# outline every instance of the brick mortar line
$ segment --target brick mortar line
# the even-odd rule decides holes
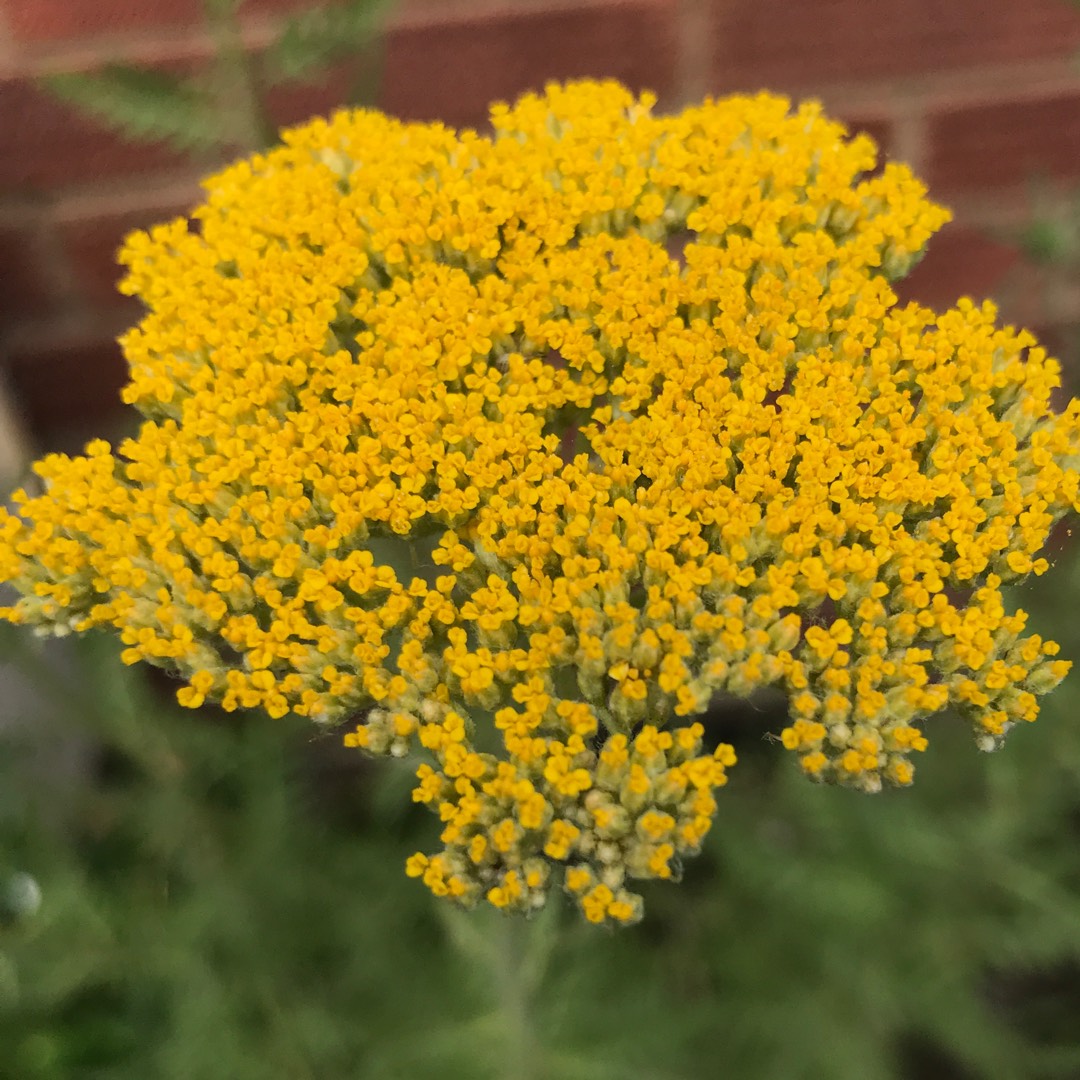
[[[981,70],[981,82],[968,82],[958,79],[954,82],[944,81],[924,94],[924,104],[929,107],[969,108],[1041,100],[1048,97],[1080,93],[1080,72],[1072,58],[1061,58],[1058,63],[1026,62],[1009,65],[998,65]]]
[[[62,243],[59,229],[55,221],[47,217],[43,222],[38,241],[39,254],[46,274],[46,282],[49,287],[49,294],[55,299],[56,305],[60,310],[77,311],[83,307],[85,302],[82,298],[74,268]]]
[[[924,171],[928,161],[927,131],[924,111],[914,102],[907,107],[899,106],[891,119],[892,145],[887,156],[893,160],[907,163],[917,175]]]
[[[10,357],[18,353],[34,362],[36,358],[54,352],[87,345],[102,345],[116,341],[117,337],[134,325],[131,315],[115,309],[103,310],[100,305],[73,306],[69,305],[68,309],[50,317],[18,320],[9,324],[0,343],[0,355],[5,357],[0,367],[11,368]]]
[[[939,196],[938,200],[953,211],[955,220],[959,223],[975,229],[1016,228],[1031,220],[1032,214],[1044,207],[1036,207],[1033,201],[1033,193],[1030,182],[1001,188],[991,193],[976,194],[958,193],[952,196],[946,193]],[[1080,178],[1055,193],[1057,198],[1046,198],[1045,209],[1050,212],[1074,204],[1075,200],[1069,200],[1069,195],[1080,189]],[[934,198],[934,193],[931,189],[929,197]]]
[[[680,0],[677,15],[677,29],[678,35],[675,80],[675,97],[677,105],[686,105],[702,99],[708,94],[715,58],[714,36],[711,31],[711,20],[712,12],[709,0]]]
[[[199,181],[217,169],[203,169],[196,166],[133,172],[51,189],[46,197],[31,201],[17,193],[0,195],[0,223],[8,221],[17,225],[40,217],[51,217],[59,207],[83,201],[89,206],[97,203],[104,206],[114,199],[117,205],[139,207],[143,192],[147,192],[151,200],[154,192],[180,189],[185,183],[198,195]]]
[[[32,200],[20,195],[13,195],[5,198],[0,198],[0,228],[23,229],[31,229],[35,227],[48,216],[50,204],[41,200]]]
[[[161,207],[180,205],[195,205],[204,197],[199,182],[202,174],[193,173],[184,175],[170,175],[118,190],[111,184],[107,190],[76,191],[60,195],[49,208],[48,218],[60,226],[104,218],[135,214]]]
[[[1080,71],[1070,56],[1051,60],[1018,61],[987,64],[955,70],[851,81],[832,81],[787,88],[783,92],[795,101],[816,98],[843,105],[847,110],[862,110],[885,116],[900,103],[915,103],[927,110],[956,109],[1042,99],[1049,96],[1080,92]]]
[[[113,37],[65,42],[63,50],[29,51],[23,55],[27,61],[21,73],[23,77],[35,78],[46,75],[93,70],[107,63],[148,64],[208,59],[214,52],[213,38],[202,29],[186,30],[170,28],[133,40]],[[248,50],[259,51],[274,41],[274,28],[268,24],[245,28],[243,39]]]
[[[1080,323],[1080,288],[1066,281],[1058,281],[1058,288],[1044,280],[1039,281],[1033,271],[1017,268],[1005,273],[991,296],[998,308],[998,322],[1013,325],[1019,328],[1044,327],[1060,327]],[[1031,290],[1036,284],[1038,289],[1033,297]]]
[[[463,21],[477,16],[486,18],[516,15],[522,13],[573,12],[606,8],[611,9],[634,7],[663,9],[666,5],[664,0],[440,0],[411,6],[406,3],[390,21],[390,28],[422,28]]]

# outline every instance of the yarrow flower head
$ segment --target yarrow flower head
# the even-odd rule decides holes
[[[0,515],[0,575],[22,595],[3,617],[58,632],[104,626],[120,632],[125,660],[163,666],[186,682],[178,699],[356,725],[344,741],[374,754],[421,755],[414,795],[442,820],[441,851],[411,856],[406,869],[438,896],[528,913],[561,886],[592,922],[633,923],[643,911],[633,880],[675,877],[709,830],[734,752],[706,746],[699,716],[718,690],[743,695],[770,685],[787,692],[791,722],[777,735],[810,779],[871,791],[910,784],[926,718],[946,708],[968,719],[980,748],[992,750],[1069,668],[1003,604],[1002,585],[1048,569],[1040,554],[1052,525],[1080,499],[1080,403],[1051,411],[1060,369],[1026,333],[996,327],[994,308],[965,301],[944,314],[897,302],[893,289],[947,215],[902,164],[875,170],[875,145],[804,105],[766,94],[715,101],[665,117],[615,83],[580,82],[492,108],[490,136],[353,110],[285,132],[283,147],[238,163],[207,182],[207,201],[192,215],[127,239],[125,291],[143,298],[148,313],[122,340],[132,378],[123,395],[146,417],[137,438],[39,462],[43,494],[16,493],[17,513]]]

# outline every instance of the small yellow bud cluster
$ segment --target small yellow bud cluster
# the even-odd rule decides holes
[[[327,725],[364,717],[345,742],[375,754],[425,755],[413,797],[442,819],[442,851],[410,858],[407,869],[439,896],[528,913],[562,886],[592,922],[632,923],[642,911],[630,880],[675,878],[708,830],[733,752],[705,750],[696,717],[720,690],[742,696],[771,685],[788,695],[791,723],[777,734],[810,778],[869,791],[911,783],[925,718],[948,707],[969,720],[980,748],[992,750],[1069,668],[1002,600],[1002,586],[1048,569],[1041,553],[1052,525],[1080,501],[1080,402],[1052,411],[1060,368],[1026,333],[996,326],[994,308],[965,301],[945,314],[898,303],[892,288],[947,216],[903,165],[875,169],[875,146],[804,105],[766,94],[713,101],[665,117],[615,83],[580,82],[493,107],[491,136],[353,110],[285,132],[283,145],[213,176],[195,216],[132,235],[124,247],[125,291],[143,298],[146,316],[121,340],[132,376],[123,396],[146,417],[136,438],[38,462],[42,493],[15,493],[16,513],[0,512],[0,575],[20,596],[0,617],[59,633],[104,625],[119,632],[126,662],[152,662],[181,677],[180,703],[296,713]]]
[[[552,863],[566,864],[565,885],[590,921],[625,923],[641,918],[641,898],[624,887],[627,879],[678,878],[681,857],[697,853],[717,807],[712,791],[727,782],[726,769],[736,761],[731,747],[722,744],[711,755],[702,753],[703,728],[699,723],[669,731],[645,724],[632,740],[620,732],[605,741],[599,754],[587,746],[580,731],[588,709],[562,709],[577,731],[565,740],[535,735],[506,736],[507,760],[471,749],[464,718],[452,709],[429,710],[430,721],[419,724],[418,741],[433,754],[439,768],[421,764],[413,800],[434,807],[445,824],[441,837],[445,851],[434,857],[418,854],[409,861],[407,872],[422,879],[436,893],[470,904],[482,896],[495,907],[528,912],[545,904]],[[375,711],[345,741],[376,752],[397,752],[417,727],[414,718]],[[495,719],[504,732],[518,726],[512,708]]]

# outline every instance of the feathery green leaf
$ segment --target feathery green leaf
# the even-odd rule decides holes
[[[166,73],[123,65],[111,65],[93,73],[63,73],[46,77],[44,83],[54,94],[107,124],[128,139],[141,142],[164,142],[182,152],[211,149],[220,143],[221,133],[216,113],[207,97],[187,80]]]
[[[268,84],[272,84],[310,77],[334,62],[356,52],[371,43],[377,34],[388,5],[387,0],[349,0],[331,7],[307,11],[288,21],[280,38],[263,55],[263,75]]]

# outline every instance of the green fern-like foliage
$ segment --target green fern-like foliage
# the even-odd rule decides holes
[[[332,66],[351,60],[356,68],[353,101],[372,98],[379,69],[378,36],[391,0],[351,0],[305,11],[283,21],[277,36],[258,58],[249,54],[242,41],[237,20],[237,0],[204,0],[208,25],[216,50],[206,69],[188,77],[126,64],[113,64],[93,72],[60,73],[44,77],[43,84],[57,96],[133,142],[163,143],[178,152],[204,159],[261,149],[274,140],[273,125],[266,119],[268,90],[279,84],[317,79]]]
[[[323,72],[330,65],[366,50],[374,43],[390,5],[389,0],[352,0],[327,7],[309,10],[288,21],[276,42],[267,49],[262,58],[262,71],[269,84],[311,78]]]
[[[212,98],[189,80],[159,71],[117,64],[92,73],[59,73],[45,77],[45,83],[53,93],[113,128],[127,139],[134,141],[164,142],[182,153],[207,151],[216,148],[220,139],[220,126]]]

